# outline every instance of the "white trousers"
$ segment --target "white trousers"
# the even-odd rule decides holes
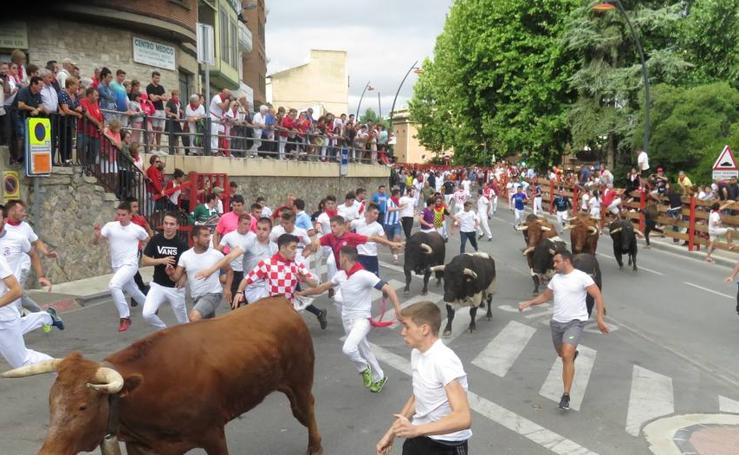
[[[210,152],[213,154],[218,153],[219,139],[219,134],[223,135],[222,134],[226,131],[223,125],[213,120],[211,123],[210,133],[211,131],[211,148]]]
[[[534,201],[533,212],[536,216],[538,213],[543,213],[542,204],[542,198],[543,197],[539,196],[534,198]]]
[[[110,281],[108,286],[115,305],[118,311],[120,318],[130,318],[130,312],[129,307],[123,292],[124,290],[135,300],[141,305],[145,304],[146,297],[139,289],[135,283],[133,278],[139,269],[136,265],[124,265],[114,270],[114,274]]]
[[[487,237],[490,238],[492,237],[492,233],[489,225],[488,218],[488,214],[484,211],[478,211],[478,215],[480,219],[480,223],[478,227],[478,233],[481,234],[484,232]]]
[[[498,203],[498,197],[497,195],[492,197],[492,206],[493,214],[494,216],[497,211]]]
[[[40,362],[41,361],[51,359],[47,354],[41,353],[27,348],[23,337],[24,331],[24,324],[23,318],[18,317],[7,321],[0,321],[0,352],[11,368],[15,368]],[[39,321],[32,320],[25,322],[35,323]]]
[[[185,288],[165,287],[151,281],[150,288],[145,298],[142,315],[145,321],[156,328],[163,329],[167,327],[165,323],[156,314],[161,305],[167,301],[170,305],[179,324],[183,324],[189,322],[185,300]]]
[[[25,334],[43,327],[45,325],[51,325],[53,321],[50,315],[45,310],[40,312],[32,313],[28,313],[24,316],[20,318],[21,324],[21,328],[22,334]]]
[[[523,221],[525,212],[524,210],[515,209],[514,207],[514,225],[518,225],[519,224]]]
[[[281,136],[278,136],[278,155],[279,159],[283,159],[285,158],[285,154],[287,139],[289,138]]]
[[[369,366],[372,372],[373,381],[378,381],[384,377],[384,373],[380,365],[371,349],[366,337],[369,333],[371,329],[369,319],[361,318],[357,319],[342,319],[344,329],[347,336],[342,348],[343,353],[348,356],[354,364],[357,371],[361,373]]]
[[[567,211],[557,211],[556,214],[557,220],[561,228],[563,229],[568,219],[567,215]]]

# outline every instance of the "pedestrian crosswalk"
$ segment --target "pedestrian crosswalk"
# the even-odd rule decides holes
[[[597,351],[588,347],[580,344],[578,347],[579,354],[576,361],[575,375],[570,395],[571,399],[570,408],[579,412],[587,388],[592,370],[596,359]],[[539,392],[540,395],[553,401],[558,403],[562,395],[562,363],[559,358],[555,359],[546,379]]]
[[[506,376],[509,370],[536,331],[534,328],[511,320],[501,331],[483,350],[471,363],[497,376],[502,377]]]

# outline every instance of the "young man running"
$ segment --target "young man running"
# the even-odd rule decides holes
[[[303,282],[312,287],[317,286],[317,282],[312,274],[306,269],[304,265],[295,261],[299,239],[291,234],[283,234],[277,240],[278,253],[266,260],[262,260],[247,274],[238,287],[238,293],[234,296],[232,307],[237,308],[244,299],[243,293],[247,286],[258,281],[263,281],[267,283],[268,296],[285,296],[297,311],[300,307],[300,303],[295,299],[298,283]],[[327,325],[325,309],[318,318],[321,328],[325,329]]]
[[[569,410],[571,389],[575,371],[574,362],[577,355],[577,346],[588,318],[586,300],[587,294],[594,298],[596,306],[596,322],[599,329],[604,335],[610,332],[604,320],[604,303],[602,295],[598,287],[590,276],[584,272],[575,269],[572,263],[572,254],[568,251],[559,251],[553,258],[554,266],[557,272],[548,285],[546,290],[535,298],[519,304],[519,310],[523,311],[529,307],[545,303],[553,298],[554,300],[552,320],[550,322],[553,344],[563,364],[563,381],[564,391],[559,404],[560,409]]]
[[[413,393],[397,415],[394,422],[376,446],[376,455],[389,455],[396,437],[406,438],[402,451],[403,455],[468,455],[468,441],[471,436],[471,413],[467,395],[468,391],[467,375],[458,356],[439,339],[441,316],[439,308],[431,302],[420,302],[401,310],[402,335],[406,343],[411,349],[412,387]]]
[[[374,393],[379,393],[387,382],[387,378],[372,351],[367,340],[367,336],[372,328],[370,324],[372,300],[372,289],[378,289],[388,296],[395,309],[396,317],[400,317],[400,303],[394,289],[375,274],[364,269],[357,259],[358,253],[354,246],[347,245],[340,248],[339,260],[340,270],[331,280],[322,284],[317,287],[298,292],[297,296],[308,296],[321,294],[331,288],[340,287],[342,294],[353,298],[344,300],[341,310],[342,323],[347,336],[342,348],[343,353],[348,356],[354,364],[362,378],[364,386]]]
[[[171,280],[178,283],[186,272],[193,304],[193,308],[189,315],[189,319],[194,322],[203,319],[214,317],[217,308],[225,296],[227,302],[231,302],[231,283],[233,279],[233,273],[228,263],[221,268],[226,274],[226,283],[222,286],[219,275],[213,274],[202,280],[197,278],[199,273],[210,268],[224,258],[223,253],[211,247],[211,231],[205,226],[194,226],[192,230],[193,247],[182,254],[179,259],[176,269],[165,269]]]
[[[492,241],[492,233],[488,221],[491,211],[491,202],[483,189],[478,189],[477,214],[479,219],[478,232],[479,239],[482,239],[485,233],[487,235],[488,241]]]
[[[126,301],[123,291],[125,290],[136,303],[143,305],[145,301],[145,295],[140,291],[133,278],[138,271],[138,248],[139,242],[148,240],[148,235],[143,228],[131,222],[132,213],[130,203],[124,202],[117,207],[116,214],[116,221],[108,222],[102,228],[98,223],[94,227],[93,245],[98,245],[102,237],[108,240],[112,267],[114,274],[108,285],[112,297],[120,318],[118,332],[126,332],[131,324],[129,305]]]
[[[528,200],[526,193],[524,191],[523,187],[517,186],[516,193],[511,196],[511,201],[513,206],[514,212],[514,228],[519,225],[522,221],[524,217],[524,213],[525,205]]]
[[[351,222],[351,226],[357,234],[368,236],[376,236],[381,237],[385,236],[385,232],[382,226],[377,221],[379,214],[379,207],[373,203],[369,203],[366,208],[364,218]],[[357,260],[363,267],[366,270],[373,273],[379,277],[380,275],[377,246],[375,242],[368,242],[357,246],[358,256]]]
[[[243,267],[243,256],[243,252],[247,250],[246,245],[257,235],[250,231],[252,218],[249,214],[244,213],[239,216],[237,229],[227,233],[222,237],[216,249],[225,255],[227,253],[239,247],[242,254],[234,257],[229,265],[233,271],[233,278],[230,290],[232,295],[236,294],[236,289],[243,278],[246,271]]]
[[[143,309],[143,319],[159,330],[167,327],[157,314],[160,306],[166,301],[170,304],[177,320],[180,324],[188,322],[185,295],[184,282],[179,283],[172,280],[166,270],[172,270],[176,267],[180,257],[188,248],[187,244],[176,235],[179,227],[177,214],[171,212],[164,215],[162,223],[163,233],[156,233],[147,244],[143,254],[142,266],[154,266],[154,272],[149,291],[146,296]]]

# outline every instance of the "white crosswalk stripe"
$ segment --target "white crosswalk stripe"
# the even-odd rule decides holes
[[[588,385],[590,376],[595,362],[597,351],[588,347],[580,344],[578,347],[579,354],[576,361],[575,374],[570,395],[571,399],[570,404],[571,409],[579,411]],[[555,402],[559,402],[563,392],[562,375],[562,364],[561,359],[556,358],[543,385],[538,394]]]
[[[736,401],[723,396],[719,396],[719,408],[720,412],[729,413],[739,413],[739,401]]]
[[[626,432],[634,436],[639,436],[643,424],[658,417],[674,413],[674,399],[672,379],[668,377],[634,364],[632,376],[632,381],[626,423]]]
[[[499,377],[504,377],[507,373],[526,346],[531,338],[535,333],[537,329],[515,321],[510,321],[504,328],[483,350],[471,363]]]

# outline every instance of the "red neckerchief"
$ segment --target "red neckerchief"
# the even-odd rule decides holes
[[[330,210],[325,210],[325,212],[329,217],[330,218],[336,216],[338,212],[336,211],[338,210],[328,211]]]
[[[274,260],[285,263],[290,264],[294,262],[293,260],[288,260],[288,259],[284,257],[278,252],[272,258],[272,260]]]
[[[394,202],[396,206],[399,206],[400,205],[399,198],[397,197],[391,197],[390,199]]]
[[[351,277],[353,274],[359,271],[364,269],[362,265],[358,262],[356,262],[351,268],[349,271],[345,271],[347,278]]]
[[[8,218],[6,219],[6,223],[12,226],[18,226],[22,223],[22,219],[21,221],[13,221],[12,219]]]

